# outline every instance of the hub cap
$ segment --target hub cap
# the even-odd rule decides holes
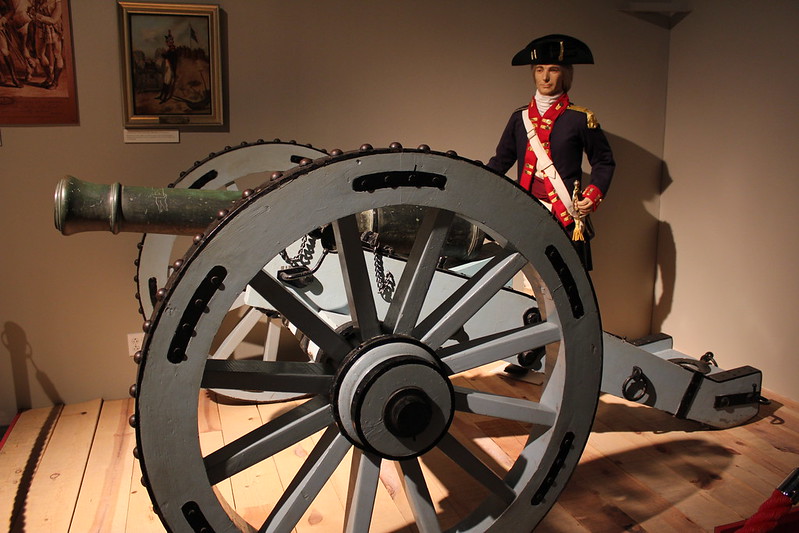
[[[336,380],[335,401],[338,421],[343,433],[357,446],[386,458],[396,459],[414,457],[424,453],[437,443],[447,431],[453,415],[453,388],[433,356],[423,344],[400,337],[388,337],[377,339],[353,351],[348,362],[343,365]]]

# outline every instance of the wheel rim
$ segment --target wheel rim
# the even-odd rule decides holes
[[[550,508],[577,463],[593,420],[601,373],[601,325],[591,284],[568,240],[546,211],[513,183],[466,159],[424,150],[364,150],[322,158],[291,171],[242,202],[196,243],[167,286],[164,299],[156,306],[144,346],[137,386],[136,430],[142,470],[155,506],[168,529],[194,532],[207,525],[218,531],[291,531],[351,447],[354,473],[347,516],[347,531],[368,531],[381,462],[397,458],[419,531],[508,531],[523,523],[534,527]],[[206,358],[217,328],[238,294],[249,285],[322,348],[322,356],[316,363],[215,361]],[[333,328],[262,268],[288,244],[326,223],[332,223],[353,327],[348,336]],[[250,434],[203,456],[198,443],[197,395],[207,388],[234,385],[242,388],[306,394],[312,398]],[[386,315],[377,311],[355,220],[356,213],[391,205],[423,205],[426,214]],[[321,437],[264,523],[247,524],[216,495],[212,486],[320,430]],[[455,215],[474,222],[501,246],[488,262],[428,314],[422,311],[443,238]],[[453,375],[543,346],[547,349],[541,398],[536,402],[455,387],[450,389]],[[519,420],[532,424],[526,444],[507,473],[490,469],[450,430],[447,414],[453,412]],[[434,447],[461,466],[489,495],[455,525],[439,522],[420,464],[428,449]],[[477,316],[517,272],[523,272],[534,289],[543,319],[539,323],[511,328],[466,341],[454,341],[457,332]],[[373,426],[401,441],[405,434],[433,433],[424,444],[404,452],[380,439],[363,438],[364,427]],[[360,178],[388,173],[415,181],[410,185],[358,190]],[[394,386],[380,376],[402,371],[420,387]],[[445,177],[444,183],[421,182],[431,176]],[[441,416],[425,418],[431,407],[438,407]],[[390,347],[384,355],[372,343]],[[384,387],[377,396],[371,396],[373,387]],[[365,413],[363,407],[375,403],[379,406]]]

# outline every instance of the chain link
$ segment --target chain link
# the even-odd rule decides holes
[[[396,285],[393,274],[390,271],[387,275],[384,270],[383,255],[383,250],[379,247],[375,247],[374,255],[375,275],[378,292],[384,300],[390,302]]]
[[[298,252],[294,257],[290,257],[284,248],[280,253],[281,258],[289,265],[293,267],[306,266],[310,265],[313,258],[313,254],[315,250],[316,241],[317,239],[306,234],[302,238]]]

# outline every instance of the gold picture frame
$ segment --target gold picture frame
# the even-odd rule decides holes
[[[219,12],[218,5],[131,2],[119,1],[123,81],[124,120],[126,128],[169,128],[221,126],[224,121]]]

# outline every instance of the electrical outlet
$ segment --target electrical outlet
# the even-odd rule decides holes
[[[129,356],[134,356],[136,352],[140,351],[142,348],[144,336],[144,333],[138,332],[140,333],[131,333],[127,334],[127,340],[128,346]]]

